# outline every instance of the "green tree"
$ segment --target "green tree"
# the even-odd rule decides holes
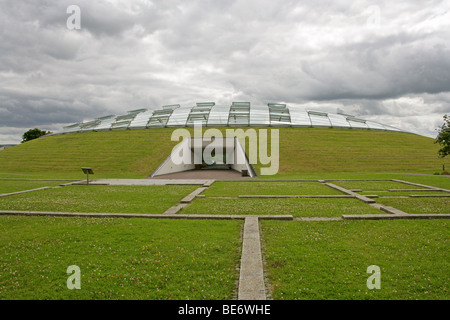
[[[439,143],[442,147],[438,152],[440,156],[440,157],[444,158],[446,156],[450,154],[450,118],[448,115],[444,115],[444,123],[439,130],[439,132],[437,138],[435,139],[435,143]]]
[[[47,134],[52,133],[49,131],[41,130],[37,128],[33,128],[35,129],[31,129],[24,133],[22,137],[22,143],[35,139]]]

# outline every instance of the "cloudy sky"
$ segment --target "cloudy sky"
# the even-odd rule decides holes
[[[99,1],[68,0],[0,0],[0,144],[19,143],[24,132],[33,127],[57,132],[62,126],[110,114],[119,114],[138,108],[156,109],[166,104],[177,103],[188,106],[200,101],[214,101],[218,104],[229,104],[234,101],[250,101],[254,103],[283,102],[298,108],[336,113],[338,111],[377,121],[434,138],[445,114],[450,112],[450,1],[427,0],[423,1],[263,0],[174,0]],[[71,5],[80,9],[73,11]]]

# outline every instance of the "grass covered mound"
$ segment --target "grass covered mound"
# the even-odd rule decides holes
[[[0,299],[16,300],[20,299],[47,300],[74,299],[91,300],[95,299],[110,300],[125,299],[129,300],[180,299],[235,299],[236,268],[239,264],[241,221],[207,221],[140,219],[80,218],[24,217],[0,216]],[[76,264],[80,269],[81,290],[68,290],[67,281],[70,275],[66,273],[68,267]]]
[[[35,177],[58,177],[82,179],[81,167],[92,167],[96,175],[91,178],[123,178],[140,178],[149,176],[170,154],[177,141],[171,141],[171,135],[174,129],[167,128],[163,129],[127,130],[64,134],[39,138],[0,152],[0,174],[31,174]],[[279,132],[279,175],[303,175],[320,173],[401,172],[420,172],[433,173],[441,170],[443,164],[450,168],[450,159],[440,159],[437,152],[440,147],[435,144],[433,139],[417,135],[397,132],[343,129],[299,128],[276,128]],[[261,165],[256,162],[255,167],[258,174]],[[221,128],[222,133],[227,128]],[[267,147],[270,153],[271,147]]]

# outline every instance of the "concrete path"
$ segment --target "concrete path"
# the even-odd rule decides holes
[[[214,180],[221,179],[253,179],[247,176],[243,176],[240,172],[234,170],[216,169],[218,170],[210,169],[208,170],[192,170],[174,173],[167,174],[156,176],[150,179],[216,179]]]
[[[198,219],[221,220],[243,220],[249,217],[255,217],[263,220],[284,220],[288,221],[293,220],[293,215],[265,215],[261,216],[253,215],[230,215],[222,214],[224,215],[214,214],[176,214],[164,213],[160,214],[142,213],[94,213],[72,212],[27,211],[13,210],[0,210],[0,215],[32,216],[48,216],[71,217],[81,217],[104,218],[135,218],[158,219]]]
[[[240,271],[238,298],[240,300],[265,300],[266,298],[261,250],[259,230],[258,221],[258,217],[245,217],[242,253]]]
[[[361,195],[359,194],[344,188],[331,183],[324,183],[324,185],[326,185],[330,187],[345,193],[354,197],[357,199],[366,203],[375,203],[376,201],[363,195]]]
[[[422,184],[415,183],[407,181],[396,179],[392,179],[392,181],[415,186],[428,189],[431,190],[438,191],[449,192],[450,194],[450,190],[442,188],[435,187]]]
[[[211,179],[101,179],[97,180],[91,181],[88,183],[91,185],[141,185],[147,186],[152,185],[202,185],[211,183]]]
[[[409,220],[418,219],[450,219],[450,214],[367,214],[365,215],[342,215],[342,220],[383,220],[406,219],[411,219]]]
[[[9,193],[0,194],[0,197],[4,197],[16,195],[26,193],[42,190],[52,189],[53,188],[58,188],[56,187],[40,187],[42,188],[37,188],[33,189],[20,191]]]
[[[206,187],[201,187],[195,190],[191,193],[183,198],[181,201],[181,203],[190,203],[194,198],[208,188]]]
[[[168,215],[172,215],[178,213],[178,211],[179,211],[188,205],[188,203],[181,203],[173,206],[166,210],[163,214]]]
[[[239,195],[238,198],[354,198],[354,196],[350,195]]]

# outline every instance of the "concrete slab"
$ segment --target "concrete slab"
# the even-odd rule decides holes
[[[345,193],[349,195],[353,196],[359,200],[364,202],[367,203],[375,203],[376,201],[365,196],[351,191],[342,187],[336,185],[331,183],[324,183],[324,185],[326,185],[330,187]]]
[[[76,184],[84,184],[82,183],[86,184],[86,180],[79,180],[77,181],[70,182],[68,183],[60,184],[61,187],[68,186]]]
[[[430,194],[426,195],[425,194],[421,195],[410,195],[409,197],[415,198],[432,197],[438,197],[436,198],[443,197],[450,197],[450,194]]]
[[[176,214],[178,212],[183,208],[187,206],[189,204],[185,203],[180,203],[170,208],[163,213],[163,214],[168,215]]]
[[[222,196],[209,196],[201,195],[197,195],[197,197],[201,197],[211,199],[238,199],[238,197],[234,197]]]
[[[298,218],[294,218],[294,220],[299,221],[339,221],[344,219],[341,217],[296,217]]]
[[[208,180],[207,182],[202,185],[205,187],[209,187],[217,180]]]
[[[384,212],[394,215],[409,215],[409,214],[402,211],[393,207],[382,205],[384,204],[373,203],[369,205]]]
[[[450,214],[408,214],[404,215],[388,214],[376,214],[372,215],[342,215],[343,220],[381,220],[385,219],[389,220],[398,219],[448,219],[450,218]]]
[[[240,195],[237,197],[242,198],[354,198],[354,196],[348,195]]]
[[[393,179],[390,181],[393,181],[409,185],[413,185],[419,187],[431,190],[438,191],[449,192],[450,194],[450,190],[442,188],[435,187],[422,184],[415,183],[407,181],[397,179]]]
[[[238,297],[239,300],[266,300],[265,286],[264,281],[263,266],[261,252],[258,217],[247,217],[245,220],[243,238],[243,243],[241,260],[239,284]]]
[[[216,170],[212,169],[210,170],[192,170],[174,173],[171,173],[153,177],[151,180],[164,179],[203,179],[208,180],[215,179],[213,180],[220,179],[253,179],[248,176],[243,176],[240,172],[233,170]]]
[[[401,188],[403,189],[388,189],[388,192],[430,192],[435,191],[437,190],[427,188],[427,189],[406,189]]]
[[[407,215],[409,214],[398,209],[393,207],[381,205],[380,210],[386,212],[390,214],[399,215]]]
[[[371,205],[369,206],[376,208],[376,209],[380,209],[381,210],[380,208],[384,205],[377,203],[372,203],[368,205]]]
[[[90,185],[122,185],[202,185],[208,182],[210,180],[202,179],[100,179],[98,180],[94,180],[89,182]]]
[[[149,214],[126,213],[91,213],[69,212],[59,212],[37,211],[28,211],[6,210],[0,210],[0,215],[36,216],[48,216],[71,217],[81,217],[104,218],[135,218],[158,219],[200,219],[223,220],[242,220],[248,217],[258,217],[262,220],[293,220],[293,215],[266,215],[262,216],[252,215],[221,215],[199,214],[155,214],[147,213]]]
[[[206,187],[202,187],[195,190],[191,193],[185,197],[181,200],[181,203],[189,203],[198,195],[202,192],[208,188]]]
[[[408,196],[379,196],[379,198],[384,199],[390,199],[388,198],[395,199],[406,199],[410,197]]]
[[[38,188],[26,190],[15,192],[10,193],[6,193],[0,194],[0,197],[4,197],[16,195],[21,194],[32,192],[36,191],[50,189],[57,188],[59,187],[40,187],[42,188]]]

